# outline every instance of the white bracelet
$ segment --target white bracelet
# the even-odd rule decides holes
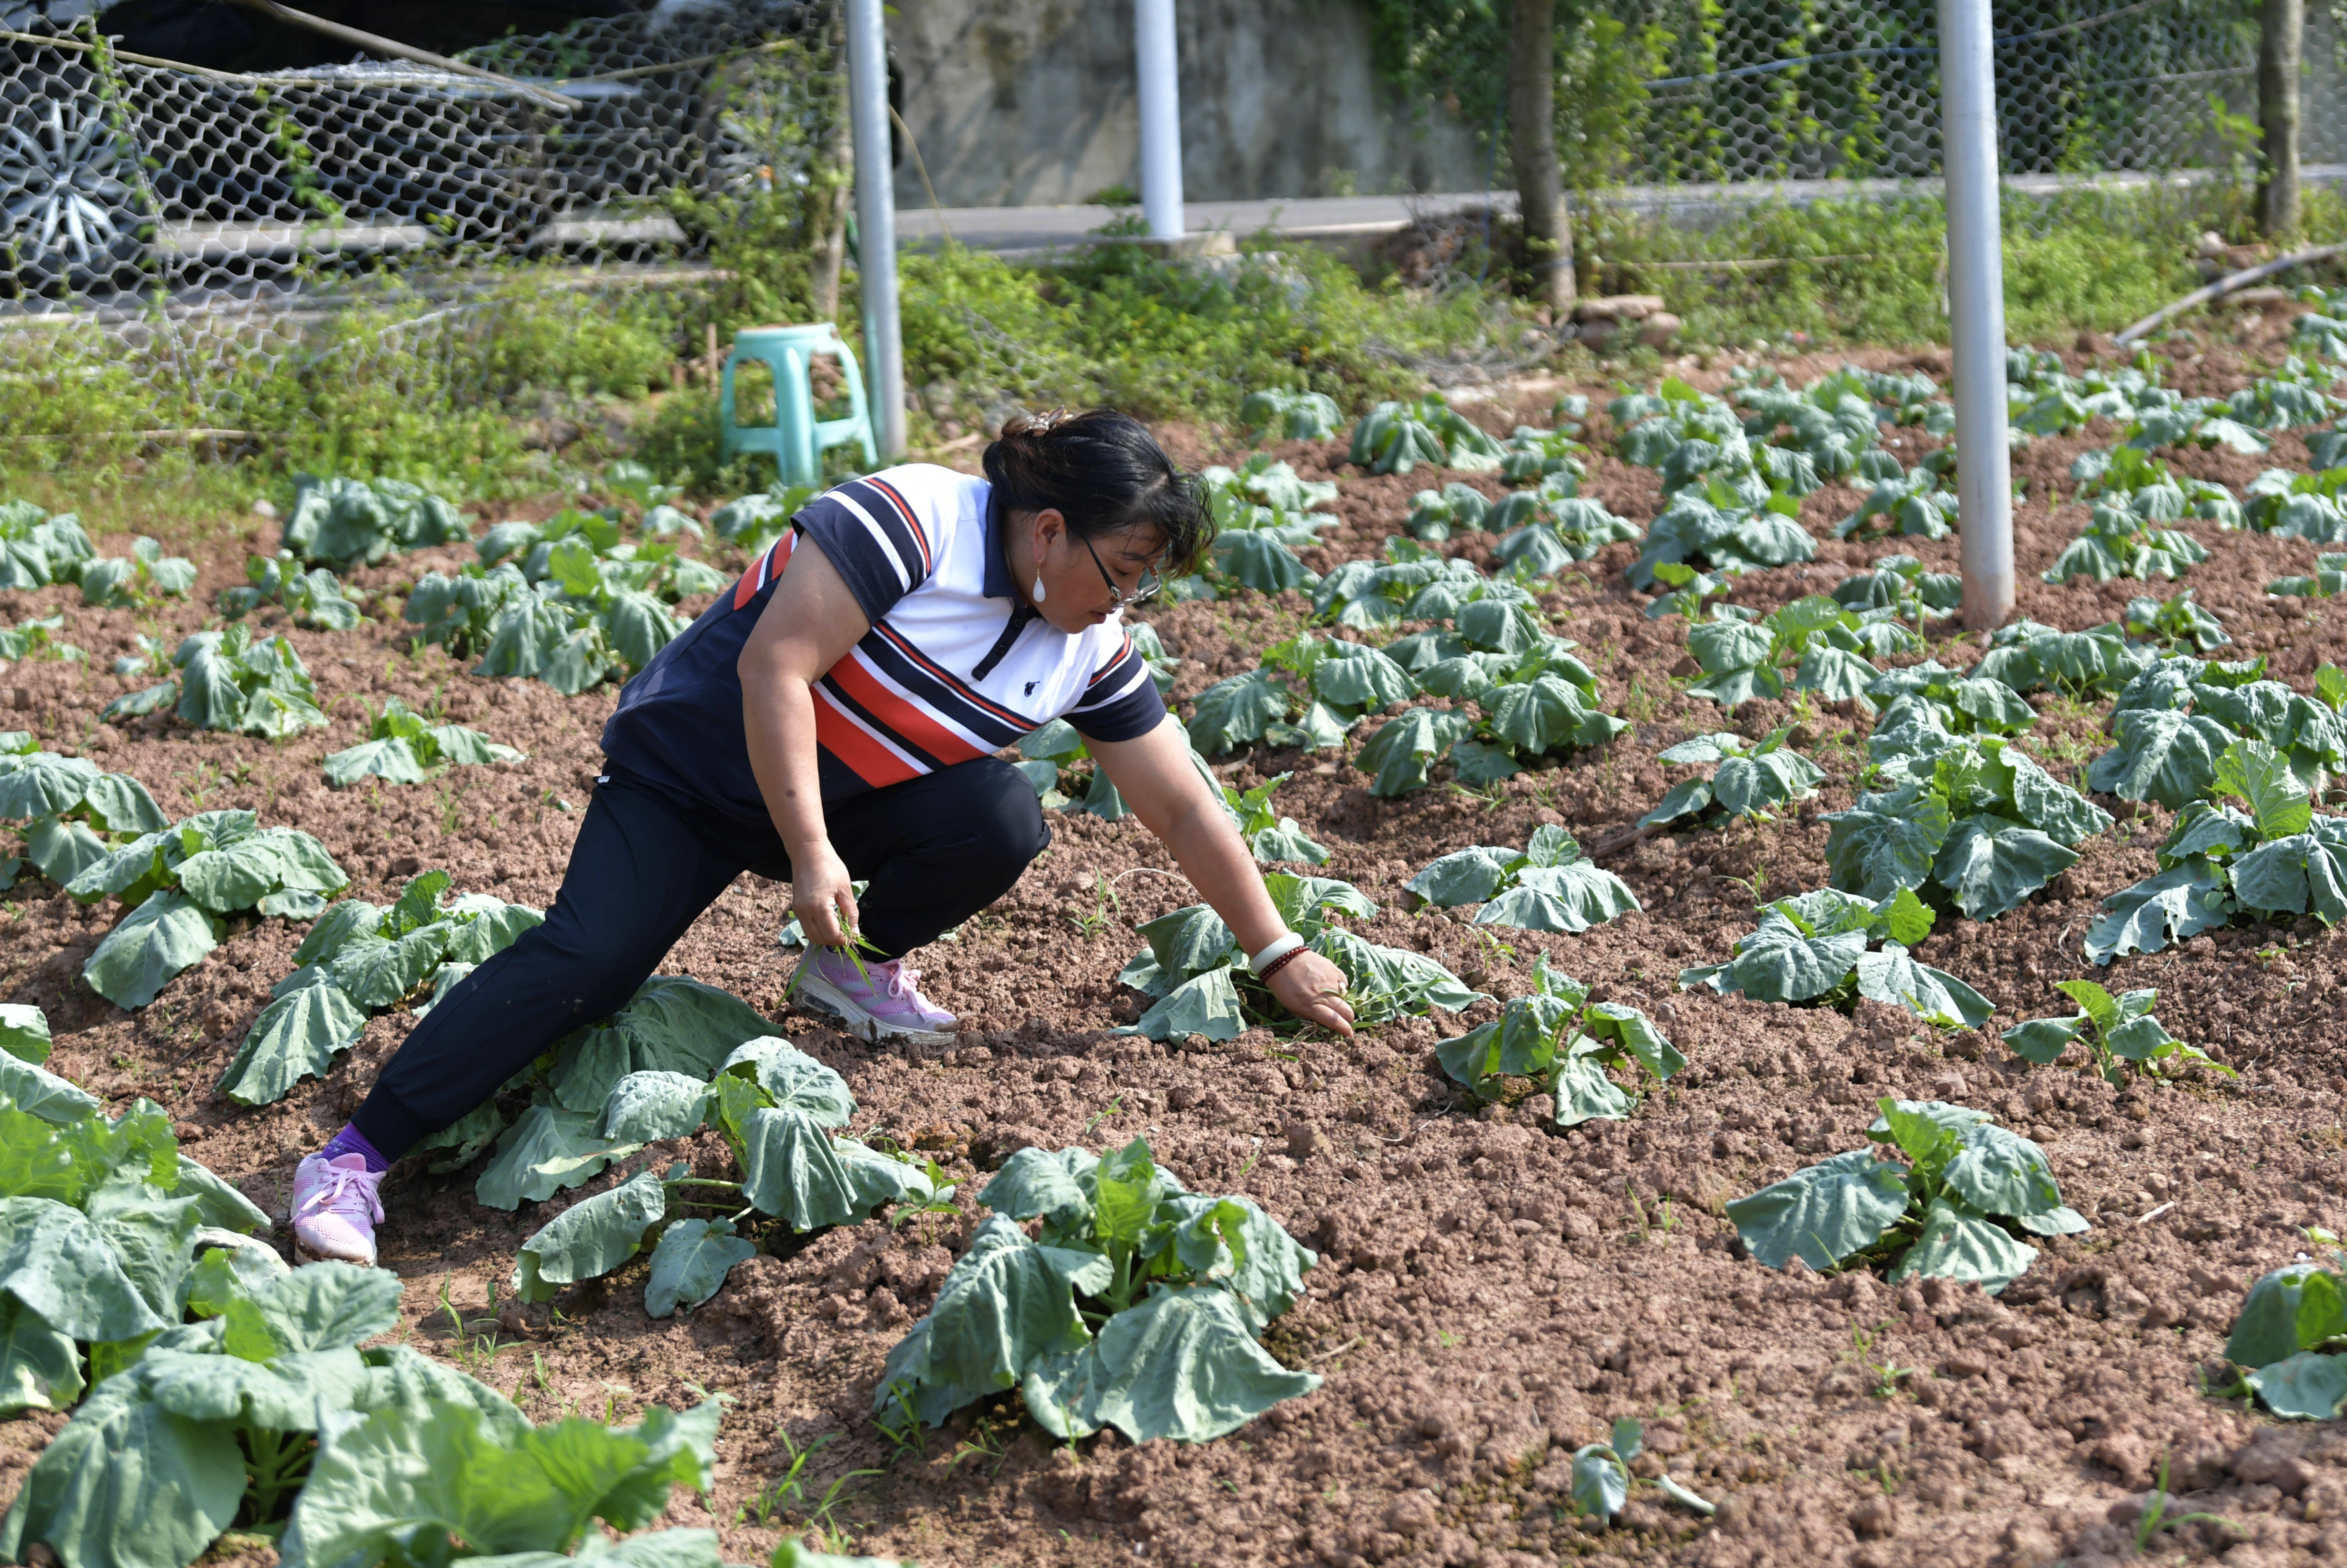
[[[1284,934],[1249,959],[1250,971],[1259,975],[1267,964],[1291,952],[1307,945],[1304,938],[1291,931]]]

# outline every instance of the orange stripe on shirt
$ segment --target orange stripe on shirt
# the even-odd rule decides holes
[[[907,697],[885,684],[851,652],[828,671],[826,676],[866,709],[881,726],[948,766],[990,753],[964,736],[944,726]]]
[[[1040,722],[1013,711],[990,699],[939,665],[925,652],[884,620],[874,629],[919,667],[973,703],[1008,723],[1027,729],[1040,728]]]
[[[1111,661],[1093,674],[1087,682],[1088,689],[1112,672],[1134,649],[1133,637],[1128,631],[1118,652]]]
[[[738,610],[745,607],[769,582],[779,577],[789,560],[797,536],[794,530],[786,532],[753,569],[744,572],[736,584],[733,598],[733,608]]]
[[[920,776],[920,769],[879,743],[818,687],[815,691],[817,743],[865,782],[876,789]]]

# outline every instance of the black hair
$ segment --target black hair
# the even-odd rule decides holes
[[[1120,411],[1095,409],[1081,413],[1013,416],[982,455],[983,470],[1007,509],[1026,512],[1058,509],[1074,538],[1090,541],[1141,526],[1154,531],[1166,545],[1166,577],[1184,576],[1197,569],[1214,537],[1215,526],[1194,477],[1181,471],[1143,424]]]

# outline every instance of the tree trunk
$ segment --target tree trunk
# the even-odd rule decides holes
[[[2301,62],[2304,19],[2304,0],[2262,0],[2259,75],[2259,104],[2263,158],[2258,197],[2258,217],[2266,236],[2278,239],[2297,231],[2301,215],[2300,168]]]
[[[1576,290],[1572,258],[1570,220],[1561,197],[1554,124],[1554,0],[1513,0],[1510,95],[1511,147],[1526,257],[1534,276],[1533,297],[1549,307],[1553,320],[1561,322],[1573,306]]]
[[[819,322],[837,320],[853,172],[852,130],[846,95],[846,56],[844,23],[835,22],[832,31],[835,88],[830,115],[814,159],[806,195],[805,228],[811,249],[809,299],[812,318]]]

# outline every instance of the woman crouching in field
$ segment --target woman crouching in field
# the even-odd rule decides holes
[[[465,979],[409,1035],[348,1125],[297,1168],[293,1204],[296,1243],[307,1255],[373,1264],[381,1183],[391,1161],[472,1111],[558,1040],[622,1008],[696,917],[744,870],[793,886],[792,906],[810,940],[791,987],[796,1003],[866,1040],[942,1043],[957,1020],[923,997],[905,957],[1001,897],[1051,839],[1033,788],[997,753],[1055,717],[1071,723],[1117,789],[1244,946],[1274,995],[1297,1017],[1349,1035],[1343,973],[1283,926],[1251,856],[1199,771],[1119,617],[1202,559],[1214,529],[1194,487],[1140,423],[1118,413],[1014,418],[983,454],[984,479],[927,465],[902,466],[841,485],[807,505],[781,540],[628,683],[601,738],[607,760],[548,918]]]

